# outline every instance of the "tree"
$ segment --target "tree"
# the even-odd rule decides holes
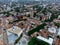
[[[35,5],[34,7],[33,5],[33,10],[36,8],[37,13],[41,11],[43,7],[38,6],[40,5]]]
[[[50,44],[42,40],[37,39],[36,37],[32,37],[30,41],[29,40],[28,45],[50,45]]]
[[[42,16],[40,16],[40,20],[42,20]]]
[[[54,22],[55,26],[60,27],[60,23],[55,23]]]
[[[48,10],[45,8],[42,10],[42,13],[46,15]]]
[[[59,35],[56,37],[60,39],[60,35]]]
[[[24,35],[22,34],[15,40],[14,44],[16,45],[22,37]]]
[[[28,14],[28,17],[30,17],[30,14]]]
[[[43,27],[47,25],[44,23],[40,25],[39,25],[35,28],[34,28],[28,32],[28,34],[29,36],[35,32],[40,31],[38,30],[43,29],[45,28]]]
[[[38,7],[37,9],[37,13],[41,11],[43,7]]]
[[[33,17],[37,16],[35,12],[33,15]]]
[[[16,7],[15,10],[17,12],[17,16],[20,11],[20,8],[18,7]]]
[[[7,12],[5,11],[2,13],[6,16],[9,17],[11,15],[8,10]],[[5,15],[5,14],[6,14],[7,15]]]
[[[50,18],[51,19],[46,19],[45,22],[51,22],[55,19],[58,18],[58,15],[55,15],[53,12]]]

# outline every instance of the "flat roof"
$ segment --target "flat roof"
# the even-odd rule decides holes
[[[60,35],[60,29],[59,27],[57,35]]]
[[[41,36],[38,36],[37,38],[46,42],[50,44],[54,43],[53,42],[53,39],[51,38],[48,39]]]
[[[7,31],[8,31],[15,34],[19,34],[22,30],[22,29],[16,26],[12,26],[14,27],[7,29]]]
[[[47,29],[49,30],[48,31],[52,33],[56,33],[56,28],[52,27]]]

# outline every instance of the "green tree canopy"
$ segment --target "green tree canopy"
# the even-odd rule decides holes
[[[47,25],[44,23],[40,25],[39,25],[35,28],[34,28],[28,32],[28,34],[29,36],[35,32],[40,31],[38,30],[43,29],[45,28],[43,27]]]
[[[36,37],[32,37],[32,38],[28,43],[28,45],[50,45],[50,44],[42,40],[37,39]]]

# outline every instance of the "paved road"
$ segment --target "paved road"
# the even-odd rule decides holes
[[[56,29],[56,33],[54,35],[53,45],[55,44],[56,39],[58,31],[58,29]]]
[[[5,23],[4,17],[1,17],[2,22],[2,26],[3,38],[3,45],[9,45],[8,42],[7,32],[5,28],[6,21]]]

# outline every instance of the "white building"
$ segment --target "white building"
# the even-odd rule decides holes
[[[59,20],[60,16],[60,14],[58,17]]]
[[[60,29],[59,27],[57,35],[59,35],[60,37]]]
[[[51,19],[50,18],[52,14],[49,12],[47,14],[47,19]]]
[[[52,27],[51,27],[47,29],[49,30],[48,31],[51,33],[56,33],[56,28]]]
[[[41,36],[38,36],[37,38],[46,42],[50,44],[51,45],[52,45],[53,41],[53,39],[51,38],[48,39]]]
[[[11,7],[7,6],[7,11],[10,11],[11,9]]]
[[[24,30],[16,26],[11,27],[13,28],[7,29],[8,39],[8,40],[10,44],[15,42],[15,41],[22,33],[23,31]]]

